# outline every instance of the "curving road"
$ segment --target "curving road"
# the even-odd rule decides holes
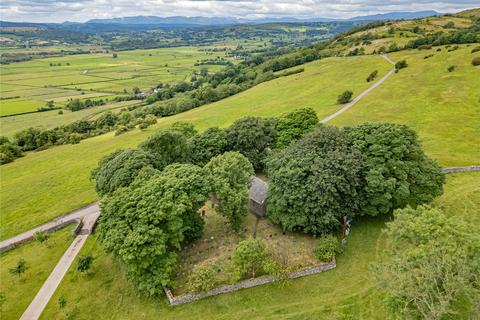
[[[352,107],[360,100],[371,91],[380,85],[389,77],[394,73],[395,73],[396,69],[394,68],[391,70],[384,76],[378,81],[376,82],[356,97],[342,108],[333,114],[330,115],[320,120],[320,123],[324,123],[338,116]],[[387,61],[393,65],[395,65],[395,62],[393,61],[385,55],[381,56]]]
[[[81,208],[71,213],[57,218],[51,221],[40,226],[20,234],[16,236],[5,240],[0,242],[0,252],[8,250],[15,247],[16,245],[32,238],[36,232],[43,232],[52,231],[71,223],[78,221],[84,218],[85,216],[99,213],[100,209],[97,201],[87,206]]]

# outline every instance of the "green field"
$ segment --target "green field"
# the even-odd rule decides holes
[[[208,54],[200,48],[194,47],[179,47],[171,48],[124,51],[117,52],[117,58],[112,58],[112,53],[84,54],[48,58],[29,61],[0,66],[0,94],[1,98],[19,97],[0,101],[0,116],[33,111],[40,107],[45,105],[46,101],[52,100],[61,105],[71,98],[81,98],[104,97],[131,91],[134,87],[138,87],[142,90],[147,90],[155,86],[159,83],[172,83],[189,79],[192,71],[206,67],[213,72],[220,70],[222,66],[193,66],[199,60],[225,56],[225,52],[217,52]]]
[[[23,128],[36,127],[47,129],[52,129],[59,126],[69,124],[75,121],[84,119],[88,120],[93,118],[104,111],[110,110],[113,112],[119,112],[122,108],[139,103],[141,100],[132,100],[130,101],[126,101],[118,102],[72,112],[68,110],[63,110],[63,114],[59,114],[59,110],[55,110],[38,113],[32,113],[8,117],[0,119],[0,131],[3,136],[12,137],[16,133]]]
[[[305,72],[265,83],[230,98],[171,117],[160,119],[157,125],[144,131],[135,130],[117,137],[112,133],[84,140],[79,145],[65,145],[39,152],[30,153],[14,162],[0,167],[2,177],[1,202],[2,225],[0,227],[1,238],[7,238],[22,230],[26,230],[62,214],[94,201],[97,197],[89,179],[90,173],[102,156],[122,147],[133,146],[144,140],[157,129],[168,125],[176,121],[191,121],[201,130],[211,126],[227,126],[238,118],[248,115],[268,116],[279,115],[287,111],[301,107],[310,106],[318,112],[320,117],[330,114],[339,108],[335,101],[338,93],[350,88],[359,93],[369,85],[364,80],[373,69],[378,69],[381,75],[386,73],[391,66],[378,55],[352,58],[333,58],[311,63],[306,66]]]
[[[1,309],[0,318],[5,319],[18,319],[22,314],[33,299],[65,251],[72,242],[72,238],[71,233],[74,227],[67,227],[52,234],[50,238],[44,243],[40,243],[35,241],[27,243],[0,255],[0,290],[5,296],[6,300]],[[15,266],[17,261],[22,258],[30,265],[22,279],[10,274],[9,269]]]
[[[198,315],[202,314],[202,319],[383,319],[387,318],[382,299],[382,293],[373,284],[373,267],[384,249],[384,239],[381,233],[385,220],[369,218],[354,221],[347,250],[337,258],[337,269],[320,274],[289,281],[283,286],[276,284],[257,287],[206,299],[190,304],[174,307],[169,306],[164,297],[154,299],[141,296],[125,278],[121,265],[105,253],[95,237],[90,238],[82,250],[82,254],[91,253],[96,257],[93,266],[93,275],[86,279],[79,277],[77,272],[70,270],[42,315],[42,319],[60,318],[65,312],[73,314],[79,319],[89,319],[93,313],[99,319],[151,319],[161,317],[165,319],[198,319]],[[470,221],[476,226],[480,226],[480,173],[463,173],[448,175],[444,195],[435,201],[435,206],[442,208],[450,215]],[[66,311],[60,310],[57,303],[59,296],[64,296],[69,303]]]

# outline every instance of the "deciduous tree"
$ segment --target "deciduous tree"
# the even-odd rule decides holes
[[[99,236],[107,252],[111,252],[125,264],[128,275],[140,289],[151,295],[160,293],[163,287],[171,283],[171,273],[176,268],[177,254],[183,241],[190,236],[191,227],[190,222],[191,215],[197,214],[200,207],[204,204],[208,197],[209,185],[205,180],[205,174],[202,168],[188,164],[174,164],[166,168],[160,175],[149,180],[142,186],[135,188],[120,188],[102,201],[99,225]]]
[[[351,216],[358,211],[360,204],[359,190],[361,189],[362,175],[364,164],[360,153],[349,146],[344,135],[338,128],[322,126],[289,146],[272,154],[267,163],[269,181],[268,215],[273,222],[281,224],[284,229],[301,231],[313,234],[320,234],[327,233],[340,225],[339,219],[344,216]]]
[[[217,211],[222,215],[226,217],[235,231],[239,231],[244,223],[248,208],[248,201],[250,177],[254,174],[252,165],[247,158],[238,152],[228,152],[224,154],[213,158],[209,162],[204,168],[212,184],[211,189],[215,194],[219,201]]]
[[[425,155],[419,142],[415,131],[404,125],[384,123],[368,123],[355,127],[345,128],[345,132],[350,145],[362,153],[366,163],[362,194],[363,201],[361,213],[371,215],[385,214],[390,213],[397,208],[402,208],[408,205],[414,206],[430,202],[436,197],[442,194],[445,179],[440,167]]]
[[[480,309],[480,236],[468,226],[454,217],[448,218],[441,212],[426,206],[420,206],[416,209],[408,208],[395,211],[395,221],[389,223],[386,232],[388,243],[386,258],[376,273],[378,282],[387,292],[387,307],[392,314],[402,319],[470,319],[476,315]]]

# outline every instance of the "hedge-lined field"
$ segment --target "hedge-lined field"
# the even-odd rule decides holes
[[[178,47],[157,49],[125,51],[116,52],[117,57],[113,58],[113,52],[106,53],[84,54],[48,58],[0,66],[2,77],[0,81],[0,93],[2,98],[0,110],[0,116],[35,111],[40,107],[44,106],[47,101],[52,100],[61,106],[70,98],[82,98],[104,97],[116,94],[131,93],[134,87],[138,87],[142,90],[150,89],[160,83],[170,83],[186,80],[191,75],[192,71],[206,67],[213,72],[219,70],[222,66],[193,66],[199,60],[225,56],[223,52],[214,53],[210,55],[196,47]]]

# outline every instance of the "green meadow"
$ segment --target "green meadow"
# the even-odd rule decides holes
[[[371,71],[378,69],[381,76],[392,67],[378,55],[352,58],[332,58],[306,64],[305,72],[265,83],[227,99],[174,116],[160,119],[157,125],[143,131],[137,130],[118,136],[111,133],[81,141],[79,145],[63,145],[43,151],[29,153],[13,162],[0,167],[2,179],[1,198],[2,225],[0,227],[0,238],[7,238],[23,230],[27,230],[37,225],[96,200],[97,196],[89,179],[91,171],[101,157],[119,148],[132,147],[144,140],[157,129],[171,124],[176,121],[190,121],[200,130],[213,126],[227,126],[237,119],[246,115],[273,116],[301,107],[309,106],[315,109],[321,118],[337,110],[336,98],[339,93],[347,89],[351,89],[358,93],[368,87],[365,79]]]
[[[69,124],[75,121],[92,119],[102,113],[109,110],[113,112],[120,112],[121,109],[141,102],[140,100],[127,101],[117,102],[85,109],[73,112],[68,110],[63,110],[63,114],[59,114],[59,110],[54,110],[37,113],[32,113],[0,118],[0,129],[3,136],[11,137],[23,128],[36,127],[47,129],[52,129],[59,126]]]
[[[182,81],[188,79],[193,70],[199,70],[203,67],[193,65],[199,60],[225,56],[224,52],[208,53],[197,47],[179,47],[158,49],[123,51],[116,52],[118,57],[114,58],[112,53],[102,53],[82,54],[41,59],[0,66],[0,94],[3,99],[0,103],[0,116],[35,111],[48,101],[53,100],[56,104],[61,106],[69,99],[78,98],[82,99],[115,95],[131,92],[134,87],[138,87],[142,90],[147,90],[155,86],[159,83],[170,83]],[[204,66],[213,72],[219,70],[222,66]]]
[[[4,253],[0,254],[0,290],[5,296],[5,302],[1,307],[0,314],[0,318],[5,319],[18,319],[30,303],[70,244],[72,239],[71,233],[74,227],[67,227],[51,234],[50,238],[46,242],[42,243],[36,241],[32,241]],[[29,267],[23,276],[19,277],[9,273],[9,269],[14,267],[19,259],[24,259]]]
[[[42,315],[42,319],[59,318],[68,314],[76,319],[89,319],[93,313],[99,319],[151,319],[161,317],[165,319],[198,319],[198,315],[202,314],[202,319],[382,319],[387,319],[382,299],[384,294],[374,284],[375,262],[381,259],[385,244],[382,228],[388,219],[361,218],[354,221],[347,248],[337,259],[337,268],[324,273],[288,281],[284,284],[271,284],[214,297],[185,305],[173,307],[169,306],[166,297],[148,298],[140,294],[126,278],[122,266],[109,255],[105,254],[101,245],[94,236],[89,238],[81,253],[95,255],[91,277],[84,278],[71,268],[62,282]],[[444,209],[447,214],[470,221],[477,227],[480,223],[480,173],[462,173],[448,175],[444,194],[434,202],[434,206]],[[63,297],[68,301],[66,309],[60,310],[57,302],[59,297]]]

